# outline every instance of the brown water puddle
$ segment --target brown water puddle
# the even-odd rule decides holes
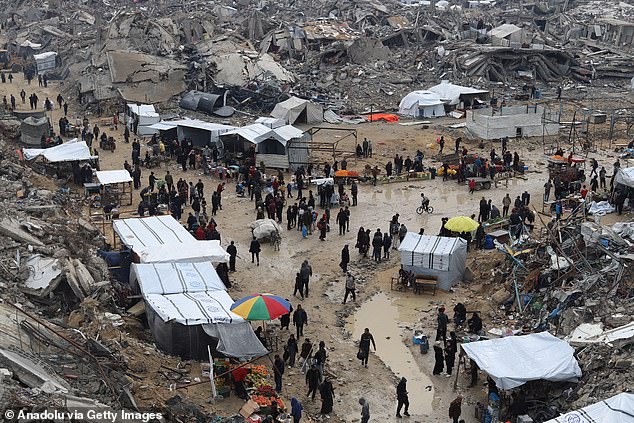
[[[399,307],[384,293],[379,293],[363,304],[353,316],[353,322],[349,323],[349,328],[353,334],[354,339],[359,339],[365,328],[369,328],[377,345],[376,355],[392,370],[397,377],[406,377],[410,403],[410,415],[415,416],[429,415],[432,411],[432,404],[434,393],[432,381],[422,370],[416,362],[411,350],[403,343],[403,335],[411,337],[411,333],[403,334],[399,324],[404,322],[400,320],[404,317],[409,317],[399,312]],[[370,366],[373,358],[371,355],[370,360]]]

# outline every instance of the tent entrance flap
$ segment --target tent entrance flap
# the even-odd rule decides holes
[[[264,347],[255,334],[249,322],[243,322],[241,323],[225,324],[221,323],[215,324],[204,324],[202,327],[205,333],[210,336],[218,339],[217,351],[225,355],[248,360],[268,354],[268,350]]]

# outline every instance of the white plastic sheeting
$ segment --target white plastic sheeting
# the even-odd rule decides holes
[[[438,280],[438,288],[448,291],[454,283],[461,280],[464,274],[466,263],[467,248],[466,241],[460,238],[419,235],[413,232],[408,232],[399,247],[402,267],[406,270],[410,270],[417,274],[436,276]]]
[[[612,397],[594,404],[590,405],[579,410],[573,411],[546,422],[547,423],[634,423],[634,394],[630,393],[621,393]]]
[[[275,233],[281,233],[281,229],[279,225],[275,220],[271,219],[259,219],[249,224],[253,234],[258,240],[265,238],[269,238]]]
[[[128,171],[124,169],[122,170],[96,171],[96,177],[98,182],[103,185],[106,185],[119,183],[132,182],[132,179]]]
[[[165,322],[175,322],[187,326],[214,323],[223,323],[244,322],[243,318],[233,313],[230,309],[234,301],[225,290],[211,291],[163,295],[159,294],[149,294],[144,296],[147,305],[151,307],[159,316]]]
[[[604,343],[608,344],[623,339],[630,339],[634,337],[634,321],[627,324],[613,329],[605,330],[604,331],[602,323],[584,323],[575,328],[571,334],[566,339],[571,345],[584,345],[594,343]]]
[[[445,115],[444,105],[437,94],[430,91],[421,90],[408,93],[401,101],[399,105],[399,114],[414,117],[440,117]]]
[[[634,167],[627,168],[619,168],[616,174],[615,179],[615,183],[625,185],[630,187],[634,187]]]
[[[577,381],[582,375],[581,369],[573,355],[575,350],[567,343],[546,332],[542,332],[523,336],[513,336],[509,337],[462,344],[463,349],[469,357],[475,361],[480,369],[488,373],[500,389],[507,390],[515,388],[533,380],[564,381]]]
[[[588,210],[588,214],[601,216],[607,214],[612,213],[616,210],[610,203],[606,201],[602,201],[598,202],[592,201],[589,206]]]
[[[228,262],[229,256],[217,240],[198,241],[177,221],[172,216],[151,216],[153,217],[113,220],[113,226],[114,230],[125,245],[133,250],[139,256],[141,263],[178,262],[200,262],[209,261],[213,263]]]
[[[143,295],[156,294],[164,294],[187,293],[222,290],[226,289],[213,266],[209,263],[166,263],[140,264],[132,263],[130,273],[130,279],[131,283],[137,282]]]
[[[52,163],[58,162],[77,161],[86,161],[94,158],[90,153],[90,149],[84,141],[78,142],[76,138],[65,143],[45,149],[23,149],[24,156],[26,160],[32,160],[40,156],[44,157],[48,161]]]
[[[428,89],[430,91],[436,93],[443,102],[446,102],[451,105],[455,105],[459,104],[461,95],[480,95],[484,96],[489,94],[489,91],[456,85],[444,80],[441,83]]]

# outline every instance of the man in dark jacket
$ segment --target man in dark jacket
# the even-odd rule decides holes
[[[299,304],[296,311],[293,314],[293,323],[296,327],[296,331],[297,335],[296,338],[299,339],[303,334],[303,329],[304,325],[308,324],[308,317],[306,311]]]
[[[364,332],[361,336],[359,346],[359,350],[361,353],[361,364],[367,368],[368,361],[370,349],[371,344],[376,352],[376,345],[373,337],[369,330],[369,328],[365,328]]]
[[[235,266],[237,254],[237,249],[234,243],[234,241],[231,241],[230,245],[228,246],[226,250],[229,255],[230,255],[229,268],[230,271],[235,272],[236,270]]]
[[[344,273],[348,272],[347,271],[347,267],[350,260],[349,246],[346,244],[343,248],[341,252],[341,259],[340,266]]]
[[[347,214],[345,213],[343,208],[341,208],[336,217],[336,220],[339,226],[339,235],[345,235],[346,231],[346,228]]]
[[[321,382],[321,375],[317,366],[313,364],[310,368],[306,373],[306,383],[308,386],[309,390],[306,397],[311,397],[311,393],[314,401],[316,393]]]
[[[376,262],[380,262],[381,260],[381,252],[383,244],[383,237],[379,228],[377,230],[374,235],[372,240],[373,254],[372,253],[373,258]]]
[[[445,344],[446,340],[447,326],[449,321],[448,317],[445,313],[445,308],[441,307],[438,311],[437,320],[437,329],[436,342],[442,339]]]
[[[304,260],[304,261],[301,266],[300,271],[300,275],[305,293],[305,296],[308,297],[309,289],[309,284],[310,276],[312,276],[312,268],[308,262],[308,260]]]
[[[402,377],[396,388],[397,398],[398,403],[397,408],[396,417],[400,418],[402,417],[400,413],[402,407],[405,407],[403,415],[407,416],[411,416],[408,411],[409,405],[408,394],[406,385],[407,379],[404,377]]]
[[[259,242],[254,236],[250,244],[249,252],[251,253],[252,257],[252,262],[253,264],[256,258],[257,260],[257,266],[259,266],[259,254],[261,250],[261,247]]]
[[[282,377],[284,373],[285,369],[285,363],[279,355],[275,355],[274,366],[274,370],[275,390],[279,393],[282,389]]]

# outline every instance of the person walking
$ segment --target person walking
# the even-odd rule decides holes
[[[444,366],[443,361],[444,363],[443,349],[442,349],[440,341],[436,341],[434,346],[433,347],[434,351],[435,363],[433,371],[433,375],[439,375],[442,373]]]
[[[445,345],[447,340],[446,334],[447,332],[447,327],[449,319],[446,313],[445,315],[445,310],[444,306],[439,308],[437,316],[437,328],[436,341],[440,341],[442,339]]]
[[[251,253],[252,257],[252,264],[257,258],[257,266],[259,266],[259,254],[261,250],[261,246],[258,240],[257,240],[255,236],[254,236],[250,244],[249,251]]]
[[[309,284],[310,278],[312,275],[312,268],[309,263],[308,260],[304,260],[301,266],[300,271],[300,275],[304,292],[305,297],[308,297],[309,289]]]
[[[384,235],[383,240],[383,258],[385,259],[389,259],[390,257],[390,249],[392,245],[392,238],[388,232],[387,231]]]
[[[383,238],[380,229],[379,230],[378,228],[373,237],[372,243],[373,251],[372,255],[373,259],[377,262],[381,262],[381,251],[383,244]]]
[[[230,255],[229,266],[229,270],[233,272],[237,271],[235,267],[237,254],[237,249],[234,243],[234,241],[231,241],[229,246],[228,246],[226,250],[229,255]]]
[[[334,401],[334,388],[332,383],[327,376],[324,381],[321,385],[319,389],[322,402],[320,413],[323,416],[327,416],[332,413],[333,409]]]
[[[295,283],[294,287],[293,296],[296,296],[299,291],[302,300],[304,299],[304,295],[303,290],[304,285],[299,272],[297,273],[296,274]]]
[[[308,325],[308,317],[306,312],[301,305],[297,305],[297,310],[293,314],[293,324],[296,328],[296,334],[297,332],[296,338],[298,339],[303,335],[303,331],[304,325]]]
[[[550,178],[544,185],[544,202],[548,202],[549,200],[550,192],[553,185],[552,184]]]
[[[295,397],[291,397],[291,411],[290,413],[293,418],[293,422],[295,423],[299,423],[302,417],[302,412],[303,408],[300,402]]]
[[[409,411],[408,413],[409,404],[407,388],[406,386],[407,380],[405,377],[402,377],[396,388],[397,400],[397,406],[396,417],[401,418],[402,416],[400,412],[404,405],[404,416],[410,416]]]
[[[370,418],[370,412],[369,405],[368,401],[364,398],[360,398],[359,401],[360,406],[361,404],[361,423],[368,423]]]
[[[296,356],[299,350],[295,336],[292,334],[290,334],[286,347],[286,351],[288,354],[288,366],[289,368],[293,368],[295,364],[296,358]]]
[[[345,235],[346,231],[346,226],[347,214],[345,213],[343,208],[341,208],[336,217],[336,220],[339,226],[339,235]]]
[[[352,205],[353,206],[357,206],[358,191],[358,187],[356,183],[356,181],[353,181],[351,185]]]
[[[473,194],[475,190],[475,181],[474,179],[470,179],[468,183],[469,191],[470,194]]]
[[[276,354],[275,356],[273,369],[274,371],[275,390],[280,393],[282,389],[282,379],[285,369],[285,365],[283,360],[280,356]]]
[[[358,357],[361,361],[361,363],[366,369],[368,366],[368,361],[370,350],[370,345],[372,345],[376,353],[376,345],[373,337],[368,328],[364,328],[364,332],[361,336],[359,346],[359,350]]]
[[[341,252],[341,257],[340,268],[344,271],[342,272],[347,273],[348,267],[350,260],[349,246],[347,243],[343,248]]]
[[[314,400],[316,393],[319,388],[321,381],[321,374],[319,370],[315,364],[312,364],[306,374],[305,379],[308,386],[308,392],[306,396]]]
[[[462,396],[459,396],[451,402],[449,408],[449,416],[453,421],[453,423],[459,423],[459,419],[461,414],[461,408]]]
[[[288,312],[284,314],[280,317],[280,330],[289,330],[290,321],[291,317],[291,313],[293,312],[293,308],[292,305],[288,299],[286,299],[287,303],[288,301],[290,306]]]
[[[349,294],[351,294],[353,301],[356,302],[356,282],[354,276],[349,272],[348,271],[346,277],[345,292],[344,299],[342,303],[342,304],[346,304],[347,300]]]

